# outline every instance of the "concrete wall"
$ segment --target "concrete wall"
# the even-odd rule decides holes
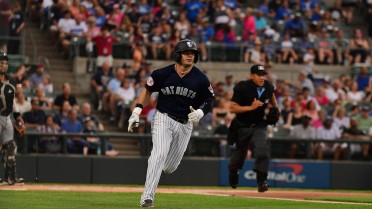
[[[136,184],[140,185],[144,184],[145,180],[148,157],[118,157],[114,158],[97,156],[90,156],[86,157],[77,155],[44,155],[17,155],[17,162],[18,176],[26,179],[26,182],[54,183],[115,184]],[[274,159],[270,165],[269,179],[271,187],[303,188],[332,189],[347,189],[368,190],[372,190],[372,179],[370,178],[372,171],[372,162],[366,162],[344,161],[339,162],[327,161],[286,160]],[[205,186],[228,186],[228,173],[227,169],[228,159],[208,158],[184,157],[178,169],[172,174],[163,174],[160,181],[160,185],[182,185]],[[255,178],[252,170],[253,160],[246,160],[240,176],[240,186],[255,186]],[[3,176],[3,169],[1,165],[0,170],[0,176]]]

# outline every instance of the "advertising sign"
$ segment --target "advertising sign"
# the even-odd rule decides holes
[[[330,188],[330,163],[326,162],[313,162],[291,161],[287,161],[273,160],[270,164],[268,175],[268,181],[271,187],[299,188],[317,188],[321,189]],[[240,171],[239,180],[239,186],[256,186],[256,174],[253,170],[254,160],[247,160],[243,167]],[[220,168],[220,183],[223,187],[229,185],[228,174],[228,160],[222,160]]]

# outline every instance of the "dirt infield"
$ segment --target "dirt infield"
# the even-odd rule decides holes
[[[310,201],[305,198],[330,197],[365,197],[372,198],[372,193],[352,192],[323,191],[290,190],[271,190],[265,193],[259,193],[254,190],[243,190],[241,189],[235,190],[228,188],[215,189],[181,188],[158,188],[157,193],[171,193],[194,194],[225,196],[250,197],[251,198],[267,198],[298,201]],[[66,191],[89,192],[142,192],[144,188],[134,187],[122,187],[87,185],[66,185],[44,184],[27,184],[19,186],[0,186],[0,190],[8,190],[31,191]],[[311,201],[314,202],[325,202],[323,201]],[[344,203],[347,204],[358,204],[356,203]],[[372,204],[365,204],[368,205],[372,205]]]

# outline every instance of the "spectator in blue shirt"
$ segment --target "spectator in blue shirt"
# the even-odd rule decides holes
[[[141,15],[145,14],[149,14],[151,12],[151,8],[147,1],[148,0],[140,0],[137,9],[138,7],[138,13]]]
[[[197,21],[198,17],[202,16],[204,14],[205,4],[196,0],[189,0],[184,6],[184,10],[185,8],[187,15],[187,19],[191,22],[189,23],[194,23]]]
[[[270,9],[268,4],[269,2],[269,0],[265,0],[258,6],[258,10],[261,10],[265,16],[269,15]]]
[[[33,98],[31,101],[31,110],[23,114],[23,119],[27,128],[37,128],[42,125],[44,124],[45,119],[45,115],[44,111],[40,109],[39,102],[38,98]]]
[[[302,37],[304,32],[304,24],[302,20],[301,19],[301,15],[300,13],[296,13],[296,15],[288,21],[286,23],[284,29],[284,34],[290,34],[291,37]]]
[[[315,6],[313,10],[312,11],[311,17],[310,19],[311,21],[315,21],[317,22],[321,20],[322,18],[322,13],[321,15],[319,6]]]
[[[77,120],[77,111],[73,109],[69,111],[68,116],[68,120],[64,121],[61,125],[61,131],[65,133],[82,133],[84,129],[83,126],[79,120]],[[67,144],[69,153],[74,153],[76,154],[83,153],[84,147],[88,147],[88,143],[87,142],[84,138],[78,137],[69,137],[67,140]]]
[[[317,0],[301,0],[300,5],[300,12],[303,14],[307,17],[311,17],[312,11],[318,4]]]
[[[257,10],[256,14],[254,18],[255,22],[256,31],[260,33],[264,32],[265,28],[266,30],[267,25],[265,17],[262,15],[264,14],[262,10]]]
[[[205,22],[204,20],[202,24],[203,26],[203,32],[202,30],[203,38],[204,42],[212,41],[215,34],[215,31],[213,26],[207,19]]]
[[[277,21],[281,20],[285,20],[289,18],[291,16],[292,12],[290,8],[289,9],[289,5],[288,1],[283,1],[283,2],[282,6],[279,7],[276,13],[276,15],[275,20]]]

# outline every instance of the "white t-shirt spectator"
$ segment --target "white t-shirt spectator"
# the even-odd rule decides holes
[[[316,137],[319,139],[325,139],[332,140],[341,138],[341,133],[338,127],[333,124],[331,128],[329,129],[327,129],[324,127],[323,126],[317,129]]]
[[[62,18],[58,21],[58,27],[61,28],[62,31],[66,33],[70,33],[71,29],[76,25],[76,23],[75,19],[71,18],[68,19]]]
[[[350,124],[350,119],[349,117],[345,117],[341,118],[342,119],[336,117],[336,118],[333,119],[333,120],[334,126],[335,124],[338,128],[342,129],[340,128],[349,128]]]
[[[347,96],[348,100],[350,103],[357,102],[361,102],[363,100],[364,96],[364,92],[360,91],[355,92],[349,91],[348,93],[347,91]]]
[[[127,87],[129,88],[125,88],[121,87],[117,89],[116,94],[120,96],[124,101],[133,101],[135,97],[135,91],[133,87],[131,86]]]
[[[311,54],[307,53],[305,54],[303,59],[304,63],[306,63],[308,64],[305,64],[304,69],[304,70],[307,74],[311,74],[313,70],[314,62],[315,58],[314,54]]]
[[[87,26],[85,22],[80,22],[78,25],[75,21],[75,24],[71,27],[70,32],[71,35],[81,36],[88,30]]]
[[[259,64],[261,63],[261,59],[260,52],[256,50],[252,50],[250,58],[250,62],[254,63],[255,64]]]

